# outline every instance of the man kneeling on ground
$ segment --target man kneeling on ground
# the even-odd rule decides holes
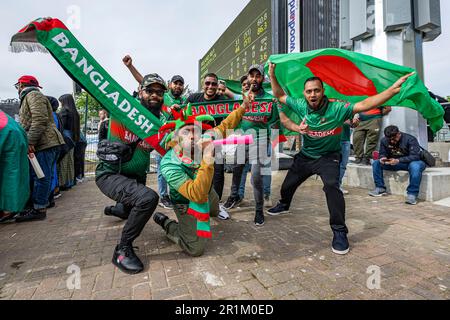
[[[169,239],[180,246],[184,252],[193,257],[201,256],[204,252],[208,238],[212,238],[209,223],[209,216],[217,217],[219,210],[219,197],[212,187],[214,172],[214,146],[208,134],[202,136],[202,130],[213,129],[201,120],[208,121],[207,116],[191,117],[181,119],[160,129],[163,133],[168,127],[176,130],[169,137],[168,147],[172,149],[166,154],[161,163],[161,171],[169,186],[171,199],[173,203],[178,222],[170,219],[161,213],[155,213],[154,221],[164,229]],[[254,97],[244,96],[244,104],[232,113],[217,127],[210,133],[223,137],[227,134],[227,130],[231,130],[237,127],[241,121],[247,107],[251,105]],[[193,159],[196,154],[201,156],[201,163]],[[195,126],[201,123],[201,129]]]
[[[159,199],[158,194],[153,190],[146,187],[147,173],[150,163],[150,153],[153,148],[144,141],[142,141],[120,122],[115,117],[111,116],[110,124],[109,141],[130,145],[135,144],[135,149],[131,160],[121,165],[114,165],[101,161],[96,170],[96,184],[104,195],[118,203],[114,206],[105,208],[105,215],[114,216],[127,221],[123,229],[121,239],[114,252],[112,263],[125,273],[134,274],[141,272],[144,268],[143,264],[134,251],[133,243],[140,235],[158,205]],[[152,74],[145,77],[140,87],[141,104],[164,123],[165,119],[162,113],[163,97],[167,89],[164,81],[158,74]]]
[[[421,161],[421,149],[418,140],[411,135],[400,132],[398,127],[394,126],[390,126],[385,129],[385,137],[382,139],[380,149],[380,159],[373,163],[373,175],[376,187],[377,188],[373,191],[368,194],[374,197],[379,197],[387,195],[383,172],[384,170],[391,171],[408,171],[410,175],[410,183],[407,192],[406,204],[412,205],[416,205],[422,179],[422,175],[426,167],[425,162]]]

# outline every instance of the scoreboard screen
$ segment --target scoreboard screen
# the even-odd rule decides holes
[[[200,84],[206,74],[211,73],[216,73],[219,77],[230,80],[238,80],[247,72],[249,67],[254,64],[264,64],[272,53],[272,15],[271,0],[252,0],[223,34],[214,45],[199,62],[199,80]]]

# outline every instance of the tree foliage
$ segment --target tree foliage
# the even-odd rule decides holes
[[[85,115],[86,105],[86,99],[88,99],[88,117],[98,117],[98,112],[102,109],[103,109],[102,105],[95,99],[90,95],[87,92],[83,91],[82,93],[77,95],[75,100],[77,109],[79,111],[80,115],[84,116]]]

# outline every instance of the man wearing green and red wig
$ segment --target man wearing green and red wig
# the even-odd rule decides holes
[[[254,97],[244,95],[244,103],[224,120],[219,126],[214,129],[204,122],[213,120],[211,116],[190,116],[188,111],[179,119],[164,126],[160,129],[161,134],[171,134],[166,138],[168,151],[161,163],[161,171],[169,186],[171,199],[173,203],[178,222],[170,219],[161,213],[155,213],[153,220],[164,229],[169,239],[180,246],[184,252],[193,257],[201,256],[204,252],[207,242],[212,236],[210,225],[210,216],[216,217],[219,212],[219,197],[212,187],[214,172],[214,145],[211,140],[213,136],[225,137],[228,131],[237,127]]]

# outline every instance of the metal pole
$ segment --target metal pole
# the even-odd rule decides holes
[[[87,136],[87,129],[88,113],[88,105],[89,99],[89,95],[86,91],[86,95],[85,110],[85,122],[84,131],[84,135]]]

